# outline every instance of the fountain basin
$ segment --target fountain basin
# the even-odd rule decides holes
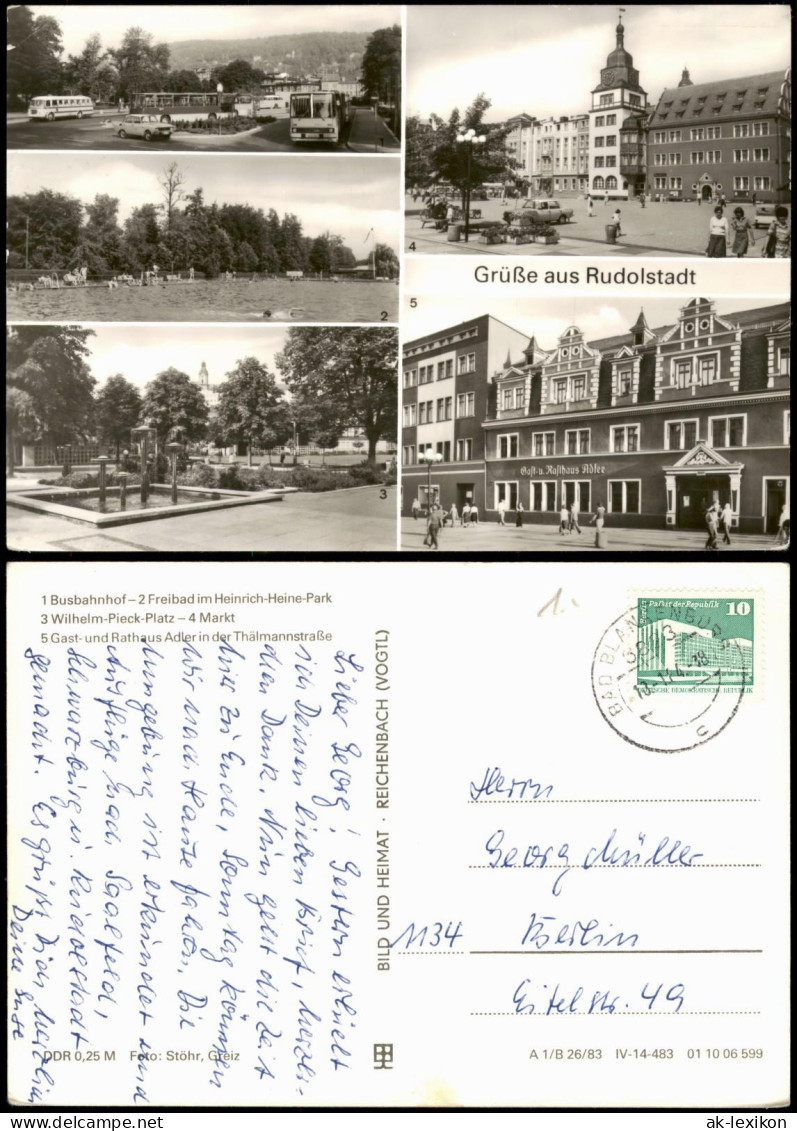
[[[126,510],[119,509],[119,487],[114,487],[107,490],[105,511],[99,511],[99,492],[97,488],[79,489],[64,487],[41,487],[8,493],[7,504],[25,509],[53,515],[98,528],[103,528],[221,509],[281,501],[286,494],[294,493],[297,489],[289,487],[252,492],[184,487],[178,488],[178,504],[172,505],[170,487],[163,485],[151,486],[146,507],[142,508],[137,487],[128,487]]]

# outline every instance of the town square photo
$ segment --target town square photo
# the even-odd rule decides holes
[[[608,548],[624,550],[782,549],[789,540],[790,305],[784,298],[623,298],[604,295],[599,298],[544,297],[537,299],[458,295],[455,303],[436,295],[409,299],[402,345],[402,546],[406,549],[436,548],[462,552],[544,550],[556,552]]]
[[[397,328],[392,326],[191,326],[73,324],[8,326],[7,330],[7,545],[17,551],[92,552],[391,551],[396,544]]]
[[[150,149],[157,145],[172,151],[379,153],[399,154],[401,131],[401,9],[394,5],[69,5],[11,5],[8,14],[8,147],[23,149]]]
[[[412,6],[408,7],[405,209],[405,250],[417,254],[724,256],[786,256],[790,254],[790,8],[786,5],[674,5],[610,6],[477,5],[464,7]]]

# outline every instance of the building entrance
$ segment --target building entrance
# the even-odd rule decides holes
[[[704,184],[701,189],[701,197],[703,201],[711,201],[713,196],[713,191],[711,185],[707,184]]]
[[[472,483],[456,483],[456,502],[460,513],[465,503],[472,504],[474,500],[475,490],[475,485]]]
[[[705,515],[712,503],[717,502],[721,508],[727,502],[732,502],[729,475],[714,475],[690,476],[678,476],[677,489],[677,527],[688,529],[703,528],[705,524]]]
[[[765,533],[776,533],[778,529],[780,513],[787,500],[787,481],[783,479],[768,479],[765,482]]]

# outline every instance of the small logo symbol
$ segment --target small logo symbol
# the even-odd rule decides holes
[[[393,1043],[383,1044],[375,1043],[373,1049],[374,1069],[392,1069],[393,1053]]]

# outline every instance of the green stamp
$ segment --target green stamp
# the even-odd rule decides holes
[[[637,669],[636,684],[661,691],[687,689],[713,691],[720,689],[751,689],[753,684],[754,638],[754,600],[750,598],[696,598],[688,597],[657,598],[647,597],[637,599]]]

